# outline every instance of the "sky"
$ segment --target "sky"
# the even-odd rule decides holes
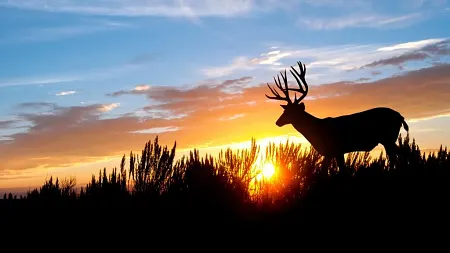
[[[332,117],[380,106],[392,107],[403,115],[410,126],[410,135],[423,150],[450,145],[450,105],[448,101],[450,93],[450,2],[446,0],[220,0],[84,0],[0,0],[0,160],[0,188],[31,187],[41,186],[47,176],[76,176],[78,183],[82,184],[104,167],[118,166],[120,157],[133,151],[140,152],[147,141],[152,140],[158,135],[160,143],[171,147],[176,140],[180,155],[195,147],[211,154],[225,147],[245,147],[253,137],[260,142],[292,140],[307,144],[306,140],[290,126],[276,127],[275,122],[282,112],[279,102],[267,100],[264,94],[270,94],[266,84],[273,83],[273,76],[300,61],[306,64],[309,92],[304,101],[308,112],[318,117]]]

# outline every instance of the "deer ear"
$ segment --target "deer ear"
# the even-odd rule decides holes
[[[300,110],[304,110],[303,111],[305,110],[305,105],[302,101],[299,105]]]
[[[288,108],[287,107],[287,105],[279,105],[284,109]]]

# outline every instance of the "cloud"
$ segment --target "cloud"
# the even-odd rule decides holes
[[[142,130],[133,131],[130,133],[145,134],[158,134],[166,132],[170,132],[177,131],[181,128],[177,127],[169,126],[167,127],[159,127],[146,129]]]
[[[59,83],[72,82],[76,81],[81,80],[81,77],[73,75],[74,76],[72,76],[68,75],[70,76],[41,77],[21,78],[6,80],[0,80],[0,87],[14,86],[23,85],[28,85],[47,84],[52,84]]]
[[[123,90],[107,94],[111,96],[119,96],[131,94],[136,95],[146,95],[150,100],[162,103],[161,105],[154,105],[144,108],[147,109],[155,109],[159,108],[163,109],[165,105],[170,102],[175,103],[185,103],[187,107],[191,101],[199,101],[203,100],[208,101],[225,100],[230,97],[235,93],[239,93],[244,89],[250,87],[253,77],[247,76],[236,79],[231,79],[220,82],[208,82],[194,87],[181,89],[177,87],[157,86],[139,85],[131,90]]]
[[[54,94],[57,96],[64,96],[71,95],[76,93],[76,91],[65,91],[61,92]]]
[[[99,107],[98,108],[99,111],[104,112],[108,112],[120,106],[120,103],[114,103],[110,104],[106,104],[102,105]]]
[[[12,127],[18,122],[15,120],[0,120],[0,129],[7,129]]]
[[[405,42],[391,45],[365,44],[360,45],[356,44],[339,45],[320,47],[294,47],[290,46],[280,47],[275,50],[272,49],[255,57],[242,56],[236,57],[232,64],[205,68],[203,70],[207,77],[217,77],[229,75],[239,71],[248,70],[262,69],[270,71],[281,71],[296,63],[300,59],[306,64],[309,70],[309,78],[314,82],[326,83],[335,81],[336,79],[348,79],[346,71],[356,70],[362,66],[381,60],[399,56],[406,53],[409,53],[416,49],[428,48],[426,52],[432,52],[431,48],[440,43],[444,43],[445,39],[434,38],[416,41]]]
[[[119,76],[128,73],[142,69],[145,66],[142,64],[134,64],[128,63],[123,65],[104,68],[93,69],[93,70],[78,71],[78,73],[62,75],[61,74],[52,76],[48,76],[20,78],[12,78],[4,80],[0,80],[0,87],[15,86],[23,85],[52,84],[64,83],[80,81],[93,80],[99,80],[106,79]]]
[[[26,103],[21,103],[17,105],[17,108],[20,109],[39,109],[43,108],[52,109],[57,109],[58,107],[56,104],[47,102],[24,102]]]
[[[416,61],[450,55],[450,40],[444,40],[431,44],[425,44],[422,48],[412,51],[404,53],[398,56],[395,56],[388,58],[372,62],[372,63],[365,65],[359,68],[383,66],[389,65],[400,66],[405,63],[411,61]]]
[[[147,112],[166,112],[168,116],[186,113],[185,117],[142,117],[131,115],[113,118],[102,118],[103,113],[114,106],[98,104],[83,106],[48,108],[47,113],[33,114],[19,114],[22,120],[30,122],[29,131],[6,136],[12,140],[7,143],[0,143],[0,159],[8,160],[8,167],[0,167],[0,170],[21,170],[39,167],[43,169],[49,167],[68,166],[75,163],[90,162],[105,157],[120,156],[132,150],[140,151],[144,143],[158,134],[162,143],[170,145],[176,140],[180,149],[202,145],[209,142],[211,146],[227,144],[233,142],[247,141],[252,137],[258,138],[298,133],[291,127],[276,128],[275,122],[281,113],[278,101],[268,101],[264,95],[269,92],[265,83],[258,85],[247,85],[251,78],[245,77],[241,79],[230,80],[212,85],[201,85],[185,89],[173,87],[159,87],[147,90],[145,95],[152,101],[157,99],[161,104],[149,106]],[[450,109],[447,104],[450,93],[450,64],[442,64],[383,79],[362,84],[343,81],[310,87],[309,97],[316,98],[305,101],[307,111],[318,117],[331,117],[355,112],[379,106],[386,106],[398,110],[410,121],[425,118],[435,117]],[[223,89],[228,86],[243,86],[240,93],[231,94]],[[50,157],[44,161],[32,158]],[[219,119],[234,119],[224,122]]]
[[[389,51],[405,49],[409,50],[421,48],[428,45],[433,44],[444,41],[446,39],[439,38],[435,38],[437,39],[429,39],[417,41],[402,43],[394,45],[378,48],[377,51]]]
[[[303,6],[303,13],[308,13],[300,18],[297,22],[299,26],[305,29],[318,30],[338,30],[350,28],[389,29],[394,29],[406,27],[437,16],[442,14],[442,11],[446,4],[446,0],[398,0],[393,2],[364,0],[319,0],[315,1],[311,0],[302,0]]]
[[[231,116],[223,117],[219,118],[220,121],[228,121],[237,119],[245,116],[245,114],[241,114],[243,113],[239,114],[236,114]]]
[[[372,10],[387,3],[388,2],[383,1],[363,0],[300,0],[301,2],[306,4],[310,6],[321,7],[321,8],[326,7],[335,9],[348,10]],[[398,0],[389,4],[389,9],[409,10],[412,9],[423,9],[426,7],[441,7],[446,5],[446,0]]]
[[[101,32],[112,31],[120,29],[129,28],[133,26],[127,23],[105,20],[86,20],[89,22],[84,22],[76,24],[46,27],[33,28],[26,31],[26,34],[23,34],[20,41],[33,42],[49,41],[65,39]]]
[[[255,68],[256,61],[252,61],[248,59],[245,57],[236,57],[232,62],[230,65],[218,67],[209,67],[202,70],[205,76],[212,78],[215,77],[215,78],[229,75],[234,72],[238,70],[251,70]]]
[[[423,60],[430,57],[429,56],[429,55],[425,53],[421,52],[409,52],[411,53],[406,53],[402,55],[376,61],[371,63],[364,66],[362,67],[372,67],[389,65],[393,65],[398,66],[408,61],[419,60]]]
[[[393,28],[402,27],[413,22],[418,20],[422,16],[418,13],[414,13],[410,14],[398,16],[372,15],[359,14],[355,15],[348,15],[339,17],[325,18],[302,18],[298,21],[298,25],[303,28],[307,29],[320,30],[337,30],[347,28],[359,28],[363,27],[368,28],[375,28],[384,27]]]
[[[232,63],[227,65],[216,67],[209,67],[202,69],[204,75],[210,78],[215,78],[220,77],[227,76],[237,71],[252,70],[258,67],[258,65],[277,66],[283,65],[278,61],[287,57],[292,56],[294,52],[275,50],[260,54],[260,56],[252,58],[251,59],[243,56],[237,57],[231,62]],[[274,49],[273,47],[270,49]]]
[[[253,59],[253,62],[255,62],[259,64],[268,65],[274,65],[278,66],[282,64],[278,61],[280,60],[291,55],[291,53],[289,52],[282,52],[279,50],[275,50],[277,51],[269,51],[271,52],[261,54],[261,56],[262,57]]]
[[[428,4],[435,6],[441,7],[439,6],[445,6],[447,1],[448,0],[410,0],[408,4],[412,5],[414,7],[419,8],[424,6]]]
[[[149,85],[137,85],[131,90],[123,90],[107,94],[105,95],[109,96],[116,97],[124,95],[133,95],[146,94],[150,87]]]
[[[149,90],[150,86],[148,85],[137,85],[134,89],[134,91],[144,91]]]
[[[0,6],[47,11],[51,12],[72,13],[94,15],[121,16],[157,16],[180,17],[188,17],[190,18],[206,16],[232,16],[245,14],[265,3],[269,3],[272,1],[234,0],[213,1],[205,0],[185,0],[181,1],[145,0],[118,0],[112,1],[90,0],[81,2],[73,0],[54,0],[50,1],[42,0],[22,0],[18,1],[12,0],[0,0]]]

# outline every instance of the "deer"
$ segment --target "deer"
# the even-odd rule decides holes
[[[305,78],[306,72],[306,65],[298,61],[300,74],[292,65],[289,73],[295,78],[299,88],[292,88],[288,87],[288,82],[285,68],[284,74],[280,71],[284,84],[283,88],[279,74],[277,78],[273,77],[276,86],[284,95],[284,97],[267,83],[268,87],[274,96],[265,95],[268,99],[286,101],[288,104],[281,104],[283,111],[275,123],[279,127],[291,124],[295,130],[302,134],[315,150],[323,157],[322,168],[322,173],[328,175],[328,165],[334,158],[340,173],[345,173],[345,162],[344,155],[353,152],[370,152],[377,146],[381,144],[384,148],[390,164],[392,167],[397,157],[398,147],[396,143],[402,127],[409,133],[409,127],[404,118],[399,112],[390,108],[382,107],[378,107],[350,114],[334,117],[319,118],[307,112],[303,100],[308,94],[308,85]],[[289,91],[295,92],[294,102],[289,96]],[[297,99],[297,93],[302,94]],[[303,89],[302,82],[305,87]]]

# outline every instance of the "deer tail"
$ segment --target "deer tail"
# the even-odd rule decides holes
[[[409,127],[405,120],[403,120],[402,123],[403,126],[406,131],[409,132]]]

